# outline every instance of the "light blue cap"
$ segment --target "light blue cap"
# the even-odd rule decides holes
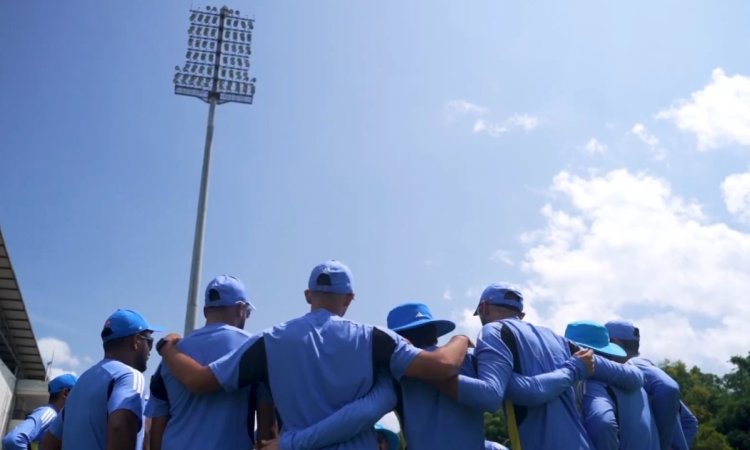
[[[207,286],[205,291],[204,304],[207,307],[223,307],[234,306],[238,303],[246,303],[251,310],[256,310],[255,306],[249,301],[242,281],[235,277],[226,275],[220,275],[211,280]]]
[[[396,307],[390,311],[387,317],[387,324],[389,329],[397,332],[412,329],[430,324],[433,324],[437,330],[438,337],[447,334],[455,329],[455,323],[451,321],[445,320],[434,319],[429,307],[425,304],[421,303],[406,303]]]
[[[566,328],[565,337],[568,339],[584,347],[609,355],[619,357],[623,357],[627,356],[626,352],[618,345],[610,342],[610,337],[606,327],[594,321],[578,321],[570,323]]]
[[[51,380],[48,384],[48,390],[50,394],[56,394],[60,392],[65,389],[71,389],[75,384],[77,380],[76,376],[72,374],[63,374]]]
[[[125,309],[118,309],[106,320],[103,328],[101,334],[103,342],[107,342],[112,340],[137,334],[146,331],[158,332],[163,330],[162,328],[149,325],[143,316],[136,311]]]
[[[336,260],[328,260],[314,267],[311,273],[308,284],[308,289],[312,291],[339,294],[353,294],[353,277],[349,268],[342,263]]]

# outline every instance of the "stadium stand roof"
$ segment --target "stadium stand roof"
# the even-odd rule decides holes
[[[0,358],[9,369],[16,374],[16,378],[20,378],[42,380],[46,380],[46,371],[21,294],[15,274],[8,253],[4,238],[0,229]]]

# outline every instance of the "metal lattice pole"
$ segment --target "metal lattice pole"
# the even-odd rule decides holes
[[[255,91],[255,78],[249,78],[252,32],[254,23],[252,19],[240,17],[238,12],[224,6],[219,10],[215,7],[206,7],[205,11],[191,10],[188,46],[185,65],[181,68],[177,66],[174,80],[175,94],[197,97],[209,104],[209,110],[196,221],[185,323],[185,335],[195,329],[198,303],[205,223],[207,208],[207,196],[210,167],[211,146],[213,137],[215,108],[219,104],[230,102],[252,104]]]

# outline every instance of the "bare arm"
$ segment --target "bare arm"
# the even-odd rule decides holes
[[[404,375],[429,381],[442,381],[451,378],[458,374],[466,354],[469,342],[468,336],[459,335],[454,337],[444,346],[439,348],[434,351],[424,351],[418,354],[407,369]]]
[[[62,441],[53,435],[49,432],[46,432],[41,442],[40,450],[62,450]]]
[[[202,365],[187,355],[179,351],[176,344],[179,340],[179,335],[171,334],[162,339],[157,346],[157,350],[169,368],[173,376],[193,394],[200,394],[212,392],[218,390],[220,386],[219,382],[209,367]]]
[[[161,416],[159,417],[151,417],[151,423],[148,442],[150,446],[150,450],[162,450],[162,441],[165,430],[169,420],[169,416]]]
[[[132,411],[122,409],[114,412],[109,416],[107,426],[107,450],[133,450],[136,448],[139,423],[139,419]]]

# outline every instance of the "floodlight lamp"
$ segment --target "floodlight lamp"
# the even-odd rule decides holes
[[[193,34],[195,31],[196,27],[193,25],[192,24],[189,28],[188,32],[189,34]]]
[[[175,70],[176,72],[180,72],[180,68],[179,66],[175,66]]]
[[[215,26],[218,22],[219,18],[215,16],[214,15],[212,22]]]
[[[216,29],[212,29],[211,32],[211,37],[214,38],[215,38],[217,34],[217,30]]]
[[[211,11],[211,7],[210,6],[206,6],[206,10],[209,11]]]

